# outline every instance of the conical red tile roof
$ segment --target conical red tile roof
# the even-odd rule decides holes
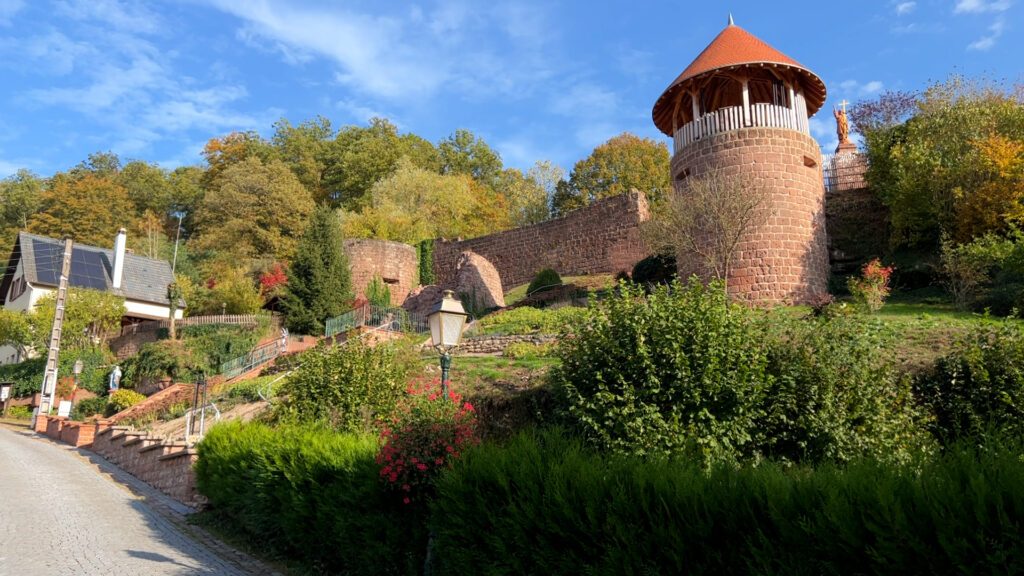
[[[717,70],[749,65],[768,65],[795,70],[804,79],[803,86],[808,106],[808,114],[812,115],[819,110],[824,103],[826,92],[823,82],[812,72],[796,61],[740,27],[730,23],[669,86],[655,104],[653,111],[654,122],[662,132],[671,136],[672,124],[671,117],[673,100],[678,91],[695,79]]]

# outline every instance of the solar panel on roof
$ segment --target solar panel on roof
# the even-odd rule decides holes
[[[37,281],[44,284],[57,285],[60,272],[62,253],[59,246],[51,243],[36,239],[32,239],[32,248]]]
[[[70,279],[70,286],[89,288],[104,291],[107,287],[106,257],[103,253],[91,250],[73,249]]]

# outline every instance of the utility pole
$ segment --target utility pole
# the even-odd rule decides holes
[[[58,376],[58,360],[61,336],[64,318],[65,306],[72,259],[73,242],[70,237],[64,239],[64,246],[61,273],[58,284],[54,320],[52,326],[47,358],[41,391],[40,403],[33,417],[33,429],[39,415],[48,415],[53,403],[56,384]]]

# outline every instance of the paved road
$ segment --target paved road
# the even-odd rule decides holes
[[[0,427],[0,576],[98,575],[246,575],[182,532],[164,517],[156,513],[125,488],[102,476],[97,469],[73,453],[49,441]]]

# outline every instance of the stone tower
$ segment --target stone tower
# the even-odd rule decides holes
[[[810,302],[827,292],[828,264],[820,145],[810,136],[808,119],[823,106],[827,92],[821,79],[802,65],[734,24],[730,15],[729,24],[659,97],[652,110],[655,125],[675,141],[671,168],[673,181],[680,190],[685,180],[712,172],[723,177],[741,177],[767,189],[771,212],[764,223],[744,234],[729,273],[729,291],[734,297],[760,304]],[[679,264],[681,277],[701,272],[701,264],[681,258]]]

